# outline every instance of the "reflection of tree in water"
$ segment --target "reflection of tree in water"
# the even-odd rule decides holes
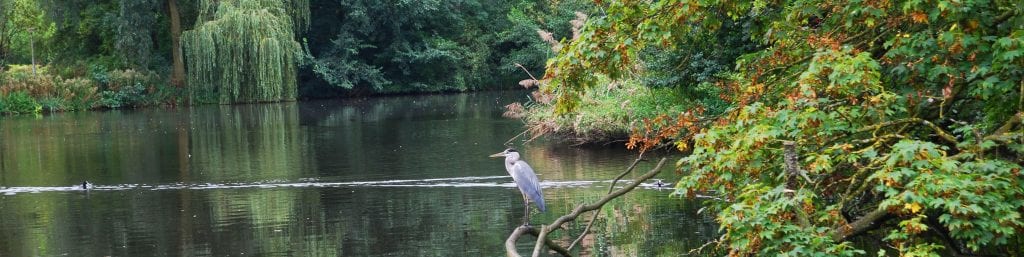
[[[194,174],[205,181],[237,181],[243,178],[247,181],[273,179],[298,179],[314,168],[309,161],[308,139],[299,127],[298,108],[295,102],[275,104],[243,105],[239,106],[221,106],[217,108],[196,108],[191,111],[191,156]]]
[[[516,121],[499,119],[501,110],[491,103],[510,96],[506,93],[497,94],[482,94],[438,95],[391,97],[345,102],[321,102],[305,105],[301,122],[319,143],[315,147],[315,160],[323,175],[343,180],[362,179],[407,179],[478,175],[488,174],[493,175],[504,175],[500,165],[495,164],[483,154],[501,150],[502,144],[508,135],[516,133]],[[484,170],[485,166],[498,170]]]
[[[0,159],[0,186],[70,186],[89,180],[102,184],[118,181],[124,183],[159,182],[180,165],[165,155],[175,155],[177,150],[174,143],[176,135],[173,122],[164,122],[178,114],[159,110],[140,110],[57,114],[40,117],[19,117],[5,118],[0,125]],[[71,254],[85,256],[122,255],[150,255],[167,245],[153,242],[174,241],[174,234],[159,233],[175,225],[162,217],[165,206],[174,206],[178,200],[173,198],[152,198],[130,194],[88,194],[77,192],[29,194],[5,197],[0,203],[1,234],[6,235],[0,245],[0,255],[27,256]],[[136,235],[139,240],[126,240]]]
[[[161,118],[153,118],[154,113],[145,111],[113,111],[105,113],[70,113],[39,117],[7,117],[0,124],[0,184],[11,186],[21,185],[36,186],[61,186],[77,184],[84,180],[122,179],[131,180],[144,177],[158,177],[162,170],[177,168],[177,163],[164,162],[162,155],[176,150],[172,148],[173,142],[173,125],[160,122]]]
[[[237,106],[222,106],[214,108],[194,108],[190,114],[191,135],[189,143],[190,147],[191,180],[233,182],[292,181],[309,176],[316,168],[310,157],[309,139],[299,125],[299,109],[296,103],[281,103]],[[312,204],[300,201],[300,191],[289,189],[246,189],[242,190],[214,190],[205,195],[208,200],[202,203],[210,203],[207,210],[214,225],[230,224],[231,229],[217,232],[215,236],[227,236],[226,238],[250,238],[255,239],[231,241],[212,239],[218,243],[247,245],[226,249],[248,249],[252,253],[270,253],[286,249],[300,240],[304,234],[289,228],[290,233],[283,233],[298,216],[309,218],[309,213],[300,216],[301,204]],[[220,244],[206,245],[200,243],[215,252]]]

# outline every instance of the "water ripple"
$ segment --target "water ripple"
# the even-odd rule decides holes
[[[421,187],[425,188],[446,187],[461,187],[465,188],[488,187],[515,187],[509,176],[472,176],[466,177],[418,179],[334,182],[322,182],[315,179],[300,179],[299,182],[271,181],[240,183],[198,183],[194,184],[182,183],[149,185],[148,184],[95,185],[89,189],[78,186],[36,187],[0,187],[0,194],[7,195],[14,195],[24,193],[91,191],[154,190],[194,190],[227,189],[278,188],[324,188],[347,187]],[[580,180],[578,181],[542,181],[541,186],[545,188],[573,188],[592,187],[600,185],[605,186],[612,180]],[[657,189],[667,188],[653,183],[642,183],[640,188]],[[620,186],[631,181],[628,180],[620,180]]]

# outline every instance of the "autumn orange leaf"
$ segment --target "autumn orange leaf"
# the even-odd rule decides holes
[[[912,21],[914,21],[916,23],[927,23],[927,15],[922,12],[918,11],[919,12],[914,12],[910,14]]]

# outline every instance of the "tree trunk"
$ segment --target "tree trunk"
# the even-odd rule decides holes
[[[29,29],[30,35],[30,47],[31,51],[32,69],[33,76],[37,76],[36,68],[36,64],[34,52],[34,31],[33,29]]]
[[[180,16],[177,3],[177,0],[167,0],[170,19],[171,41],[173,69],[171,79],[171,84],[179,88],[183,88],[185,85],[185,71],[182,51],[180,43],[181,31],[181,25]]]
[[[786,187],[789,190],[784,194],[791,199],[795,196],[795,193],[799,188],[798,178],[801,174],[801,170],[799,166],[799,157],[796,150],[795,142],[791,141],[784,141],[783,144],[785,169],[788,177]],[[806,228],[811,226],[807,215],[802,208],[802,206],[795,206],[794,211],[796,215],[797,221],[800,226]]]

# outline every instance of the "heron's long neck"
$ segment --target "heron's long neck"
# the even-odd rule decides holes
[[[504,164],[506,168],[506,172],[507,170],[509,173],[509,175],[514,175],[510,173],[514,170],[512,169],[515,163],[515,162],[519,159],[515,156],[508,155],[510,156],[506,156],[506,158]]]

